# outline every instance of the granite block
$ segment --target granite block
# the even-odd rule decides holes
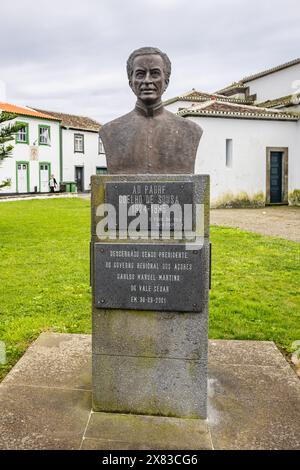
[[[93,411],[100,411],[126,413],[206,419],[207,383],[207,362],[177,359],[153,358],[98,355],[94,354],[93,359]]]
[[[184,359],[206,360],[207,356],[208,316],[206,303],[203,308],[203,313],[156,312],[119,310],[95,310],[93,314],[93,354],[100,354],[124,356],[158,357]]]

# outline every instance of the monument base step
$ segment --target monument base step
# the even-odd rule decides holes
[[[154,450],[243,449],[300,449],[300,381],[273,342],[211,340],[209,344],[209,405],[208,420],[186,419],[91,412],[91,335],[43,333],[32,345],[0,385],[0,449],[51,449]]]

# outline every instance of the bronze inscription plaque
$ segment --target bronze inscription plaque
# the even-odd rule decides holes
[[[94,300],[96,308],[109,309],[123,309],[190,312],[201,312],[203,304],[208,298],[209,270],[208,266],[209,246],[205,245],[196,250],[186,250],[185,244],[156,244],[96,243],[94,247],[95,266],[94,271]]]
[[[179,209],[179,214],[173,212],[165,218],[167,226],[170,226],[170,230],[174,231],[174,224],[177,229],[181,230],[185,221],[192,229],[193,184],[190,182],[153,182],[126,182],[106,183],[105,190],[105,202],[113,205],[116,209],[117,221],[117,228],[119,228],[119,212],[122,206],[126,205],[127,209],[131,207],[134,211],[135,215],[131,216],[129,215],[127,219],[129,224],[142,210],[146,211],[148,219],[148,231],[151,227],[151,221],[156,226],[162,229],[162,217],[165,209],[177,205]],[[190,217],[189,224],[187,218]]]

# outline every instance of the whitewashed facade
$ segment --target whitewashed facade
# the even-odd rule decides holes
[[[259,103],[294,94],[295,93],[300,93],[300,62],[292,66],[288,67],[261,76],[245,79],[244,82],[245,86],[249,86],[251,94],[256,94],[256,102]]]
[[[106,159],[102,143],[99,139],[99,134],[100,124],[96,121],[90,118],[76,115],[43,110],[38,110],[51,115],[60,120],[61,124],[62,160],[62,167],[61,182],[76,182],[78,192],[85,192],[90,190],[90,184],[91,176],[100,173],[106,173]]]
[[[196,162],[196,173],[209,174],[211,178],[211,196],[212,206],[222,202],[227,195],[231,193],[236,196],[245,191],[250,197],[262,192],[267,200],[267,173],[268,169],[267,158],[267,149],[271,147],[281,153],[283,148],[288,150],[288,179],[286,193],[300,188],[300,169],[299,148],[300,125],[299,121],[286,121],[238,119],[196,116],[188,117],[201,126],[204,132],[198,150]],[[226,161],[226,142],[230,139],[232,143],[232,154],[230,162]]]
[[[82,174],[82,180],[80,190],[85,191],[90,190],[90,180],[91,176],[96,174],[100,168],[104,172],[106,168],[106,160],[104,152],[100,153],[99,137],[97,132],[86,131],[78,129],[65,129],[64,127],[62,131],[63,137],[62,141],[63,145],[63,181],[76,181],[79,183],[80,174]]]
[[[261,76],[236,83],[213,94],[202,93],[194,90],[165,102],[165,108],[199,124],[204,132],[198,150],[195,169],[196,173],[209,174],[211,178],[211,200],[213,206],[221,205],[230,193],[234,199],[244,192],[251,198],[261,192],[266,203],[288,203],[288,194],[295,189],[300,189],[300,115],[295,112],[298,108],[293,88],[300,73],[300,63],[294,63],[289,67],[284,67]],[[276,105],[276,109],[266,103],[262,104],[257,101],[272,99],[271,104]],[[292,95],[284,102],[282,98],[284,93]],[[277,183],[277,196],[273,194]],[[284,112],[288,109],[291,113]]]
[[[90,118],[81,116],[43,110],[42,112],[48,113],[53,116],[59,119],[61,123],[62,145],[62,172],[61,181],[66,182],[75,182],[77,186],[78,191],[83,192],[90,190],[90,184],[91,176],[100,173],[106,173],[106,159],[102,143],[99,139],[99,134],[100,124],[96,121]]]
[[[61,183],[76,183],[78,191],[90,191],[90,177],[97,173],[106,173],[106,160],[102,143],[99,139],[100,124],[93,120],[85,117],[20,107],[0,102],[0,110],[13,112],[19,116],[13,121],[25,123],[20,133],[20,139],[16,136],[12,157],[4,160],[0,166],[0,181],[11,179],[11,185],[2,190],[1,193],[18,193],[49,192],[49,178],[53,174],[58,184],[56,191],[60,190]]]
[[[16,136],[15,140],[10,142],[14,147],[12,156],[2,161],[0,165],[0,182],[9,178],[12,184],[1,192],[10,193],[45,192],[49,192],[49,181],[51,174],[54,174],[58,183],[60,175],[60,125],[59,121],[52,118],[47,119],[40,116],[19,115],[17,118],[10,122],[15,122],[24,123],[24,127]],[[2,127],[8,124],[3,123]]]
[[[300,111],[300,58],[286,63],[256,74],[246,77],[235,83],[216,92],[225,95],[230,98],[234,97],[239,98],[247,96],[252,96],[254,104],[260,105],[266,107],[274,107],[278,109],[287,109],[291,111]]]
[[[211,195],[212,205],[217,205],[224,200],[229,193],[234,197],[246,192],[250,198],[261,192],[266,203],[288,203],[288,193],[300,188],[300,111],[300,63],[300,58],[288,63],[245,78],[215,93],[205,93],[194,90],[166,101],[164,106],[170,111],[176,113],[199,124],[205,130],[199,146],[196,162],[196,173],[208,173],[211,177]],[[12,185],[6,192],[39,192],[48,191],[47,184],[48,175],[54,174],[58,182],[76,182],[79,191],[88,191],[90,187],[90,178],[93,174],[106,172],[106,160],[103,147],[98,135],[100,124],[90,118],[27,108],[18,108],[20,112],[20,120],[28,126],[28,139],[23,143],[16,143],[12,158],[4,161],[0,167],[0,181],[11,177]],[[39,141],[40,126],[50,126],[50,145],[42,145]],[[274,194],[274,182],[277,178],[276,198]]]

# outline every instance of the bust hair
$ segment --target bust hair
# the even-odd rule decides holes
[[[167,80],[169,80],[171,73],[171,62],[169,58],[166,53],[162,52],[160,49],[153,47],[143,47],[133,51],[130,55],[127,61],[127,72],[128,78],[130,81],[133,71],[133,63],[135,58],[142,55],[152,54],[156,54],[160,55],[163,61],[164,65],[164,70],[166,77]]]

